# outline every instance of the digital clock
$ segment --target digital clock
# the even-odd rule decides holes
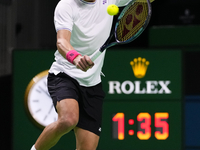
[[[169,123],[168,125],[169,113],[167,112],[156,112],[154,116],[154,120],[155,132],[154,134],[156,139],[161,140],[166,140],[169,136]],[[148,140],[151,136],[151,115],[147,112],[142,112],[137,115],[138,129],[137,135],[138,139],[143,140]],[[112,117],[113,125],[113,138],[121,140],[124,140],[124,131],[125,129],[124,124],[125,114],[121,112],[116,114],[115,114],[113,118]],[[134,132],[134,130],[130,129],[129,131],[128,129],[128,134],[132,136],[132,135],[136,134]],[[134,121],[135,122],[133,119],[129,119],[128,122],[129,125],[134,125]]]
[[[140,101],[135,102],[126,100],[122,102],[119,101],[115,102],[104,102],[103,119],[101,141],[100,139],[99,150],[181,150],[182,132],[182,126],[181,103],[177,101],[171,102],[164,101],[160,102],[161,100],[157,101],[153,101],[149,102],[145,101],[140,102]]]

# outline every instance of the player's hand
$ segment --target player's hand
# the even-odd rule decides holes
[[[73,61],[74,65],[77,65],[75,66],[85,72],[89,69],[93,67],[94,65],[94,64],[90,58],[90,57],[86,55],[84,56],[78,55]]]

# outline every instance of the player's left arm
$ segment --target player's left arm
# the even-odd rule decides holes
[[[127,5],[131,0],[116,0],[116,3],[115,4],[120,7]]]

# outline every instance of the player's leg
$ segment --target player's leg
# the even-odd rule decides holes
[[[72,99],[66,99],[58,102],[57,103],[56,107],[58,114],[58,120],[45,128],[37,140],[35,144],[35,146],[36,150],[48,150],[56,144],[63,135],[67,133],[75,127],[78,122],[79,116],[79,112],[78,103],[76,100]]]
[[[100,84],[99,84],[92,87],[81,87],[82,95],[81,99],[79,101],[79,121],[77,125],[74,130],[75,131],[76,141],[76,146],[77,150],[96,150],[99,141],[99,137],[101,130],[102,111],[103,99],[105,95],[102,89],[102,85]]]
[[[78,127],[75,127],[74,132],[75,130],[76,142],[76,150],[96,150],[96,149],[98,145],[99,140],[99,136],[87,130],[82,129]]]

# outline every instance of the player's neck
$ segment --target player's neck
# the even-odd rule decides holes
[[[85,0],[83,1],[90,2],[95,2],[97,0]]]

